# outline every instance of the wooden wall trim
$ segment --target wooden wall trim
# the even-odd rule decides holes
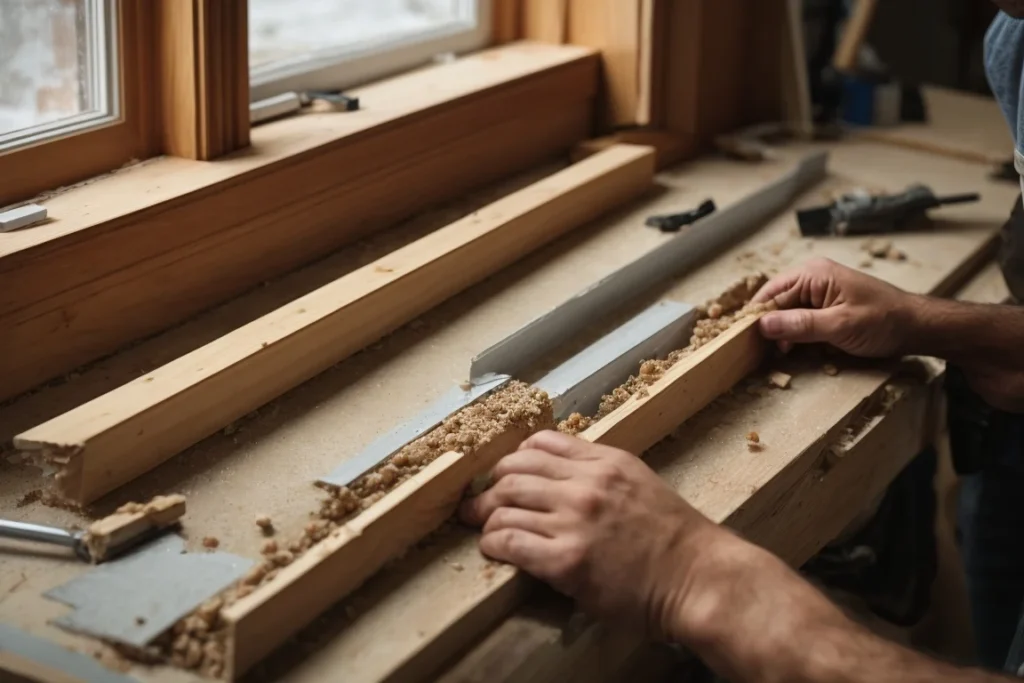
[[[160,60],[158,68],[162,102],[161,135],[164,152],[169,154],[195,160],[211,160],[249,145],[249,96],[247,0],[159,0],[158,40]]]

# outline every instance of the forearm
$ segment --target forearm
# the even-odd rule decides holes
[[[1024,307],[966,303],[926,297],[913,297],[911,304],[909,329],[901,351],[905,354],[929,355],[945,359],[962,367],[976,390],[993,405],[1014,412],[1024,412]]]
[[[955,683],[999,683],[1010,679],[976,670],[963,669],[929,658],[878,637],[851,621],[826,597],[778,559],[736,538],[708,556],[687,583],[687,599],[680,603],[679,627],[674,636],[692,649],[720,675],[738,683],[868,683]]]

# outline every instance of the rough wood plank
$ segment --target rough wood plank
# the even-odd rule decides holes
[[[158,496],[145,504],[130,503],[120,508],[110,515],[90,524],[83,539],[93,562],[100,562],[106,559],[109,553],[118,551],[153,529],[159,529],[176,524],[186,512],[186,498],[179,494],[164,496]]]
[[[230,627],[227,679],[235,679],[339,600],[354,590],[390,560],[399,556],[450,518],[469,483],[476,477],[487,473],[501,457],[514,450],[530,433],[524,429],[515,429],[502,434],[469,455],[456,452],[446,453],[312,548],[301,558],[281,571],[279,576],[253,593],[225,609],[222,615]]]
[[[869,30],[877,5],[877,0],[857,0],[852,12],[845,25],[840,42],[833,57],[833,67],[840,72],[850,72],[856,70],[859,50]]]
[[[601,56],[604,91],[602,116],[605,127],[611,128],[638,124],[641,60],[641,0],[569,0],[567,39],[569,43],[599,49]]]
[[[42,452],[42,457],[63,466],[57,480],[62,493],[77,501],[89,502],[149,470],[177,453],[313,376],[460,291],[555,238],[644,193],[652,186],[654,155],[650,148],[624,145],[610,149],[544,179],[313,292],[153,372],[14,438],[21,449]]]
[[[292,117],[254,129],[252,150],[208,163],[167,156],[42,201],[55,220],[32,230],[0,235],[0,321],[6,332],[0,339],[0,399],[10,397],[144,336],[150,335],[350,242],[480,186],[554,158],[588,135],[597,77],[597,57],[582,47],[515,44],[362,88],[354,93],[374,105],[358,112]]]

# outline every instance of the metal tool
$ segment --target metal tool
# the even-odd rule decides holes
[[[923,216],[927,210],[944,205],[975,202],[981,198],[979,194],[971,193],[937,197],[929,187],[918,184],[910,187],[901,194],[873,196],[865,192],[852,193],[844,195],[830,205],[797,211],[797,217],[801,234],[806,237],[860,235],[888,233],[913,228],[913,219]]]
[[[717,207],[711,198],[700,204],[697,208],[675,214],[650,216],[646,220],[644,225],[657,228],[661,231],[670,233],[677,232],[683,227],[691,224],[715,212]]]
[[[50,544],[72,549],[79,558],[86,562],[93,562],[94,560],[86,543],[86,532],[82,530],[67,530],[62,528],[8,520],[0,520],[0,538],[5,538]],[[134,547],[163,533],[171,527],[150,527],[107,549],[103,559],[107,559],[124,553]]]

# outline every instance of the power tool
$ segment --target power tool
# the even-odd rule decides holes
[[[863,191],[844,195],[831,205],[796,211],[801,234],[806,237],[861,235],[888,233],[913,228],[917,218],[923,216],[927,210],[944,205],[975,202],[980,199],[979,193],[971,193],[937,197],[929,187],[916,183],[900,194],[873,196]]]

